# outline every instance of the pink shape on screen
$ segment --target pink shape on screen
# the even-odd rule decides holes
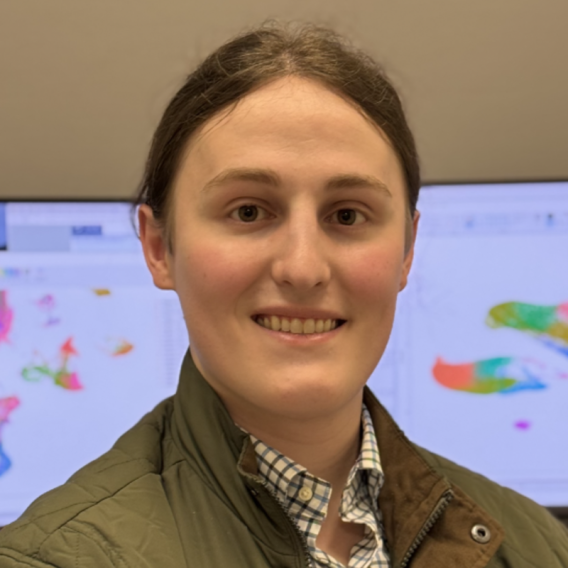
[[[62,357],[67,358],[74,355],[78,355],[78,353],[73,344],[73,338],[71,337],[70,336],[60,348],[60,353]]]
[[[13,410],[19,406],[20,402],[18,398],[14,396],[12,396],[5,398],[0,398],[0,423],[7,421],[10,414]]]
[[[77,373],[75,372],[70,373],[62,372],[57,377],[55,382],[60,386],[68,390],[80,390],[84,388],[80,381]]]
[[[13,318],[13,310],[8,304],[6,291],[0,291],[0,343],[3,342],[9,343],[8,335],[11,329]]]
[[[55,306],[55,300],[54,296],[50,294],[46,294],[36,301],[37,306],[41,309],[49,311],[53,309]]]
[[[520,420],[515,423],[515,427],[520,430],[525,431],[531,428],[532,425],[530,421],[526,420]]]

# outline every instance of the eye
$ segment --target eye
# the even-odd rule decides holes
[[[232,211],[230,217],[233,219],[248,223],[256,221],[262,219],[266,216],[266,212],[261,208],[255,205],[245,204],[236,209]]]
[[[331,217],[336,217],[339,224],[346,225],[360,224],[360,223],[365,221],[365,218],[363,214],[353,209],[345,208],[346,209],[341,209],[335,212]]]

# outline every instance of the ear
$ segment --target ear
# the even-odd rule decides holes
[[[161,289],[175,289],[173,275],[172,256],[169,250],[163,228],[156,220],[150,207],[144,204],[140,206],[138,211],[139,231],[140,240],[147,265],[152,275],[155,286]]]
[[[414,250],[416,237],[420,215],[419,211],[415,211],[413,219],[411,223],[409,223],[409,228],[407,236],[407,249],[403,263],[399,291],[401,291],[406,287],[409,274],[413,260]]]

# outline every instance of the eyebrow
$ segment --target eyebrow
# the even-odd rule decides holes
[[[276,188],[281,187],[282,183],[280,176],[274,171],[269,169],[251,168],[231,168],[222,172],[207,182],[201,190],[201,192],[206,192],[213,188],[221,186],[231,182],[246,181],[271,186]],[[385,183],[373,176],[347,173],[349,174],[339,174],[328,179],[325,185],[327,189],[334,190],[348,188],[369,188],[374,189],[388,197],[392,197],[392,194]]]

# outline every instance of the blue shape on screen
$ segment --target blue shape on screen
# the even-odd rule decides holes
[[[0,477],[12,466],[11,462],[7,455],[3,452],[2,447],[0,444]]]
[[[95,226],[72,226],[72,236],[102,236],[102,228],[99,224],[98,226],[94,225]]]

